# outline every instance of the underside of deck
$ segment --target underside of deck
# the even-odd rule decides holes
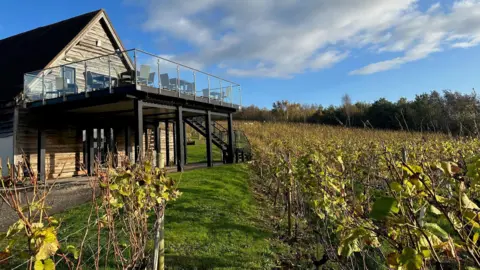
[[[234,163],[234,144],[232,122],[232,114],[237,110],[238,106],[206,98],[145,86],[128,85],[121,87],[71,95],[43,101],[30,102],[25,105],[23,117],[17,120],[37,132],[37,142],[36,146],[37,156],[36,169],[40,178],[45,179],[49,176],[46,167],[46,137],[47,129],[51,136],[62,136],[62,130],[75,130],[76,141],[83,142],[81,153],[75,155],[75,167],[84,167],[87,175],[94,174],[94,162],[102,162],[102,154],[95,149],[99,147],[95,142],[95,138],[104,138],[105,144],[104,149],[117,155],[117,166],[119,153],[118,149],[122,149],[124,157],[137,161],[145,157],[148,152],[152,152],[157,166],[161,166],[160,161],[165,159],[166,165],[170,165],[171,156],[174,156],[173,162],[176,166],[178,171],[183,171],[185,163],[186,139],[185,126],[189,119],[197,117],[203,117],[203,128],[207,144],[207,160],[208,166],[213,166],[212,153],[212,123],[216,120],[227,120],[228,125],[225,149],[225,162]],[[164,127],[165,142],[161,143],[160,126]],[[162,144],[166,145],[165,157],[160,156]],[[169,148],[171,141],[175,147],[172,154]],[[17,145],[16,149],[21,149],[22,145]]]

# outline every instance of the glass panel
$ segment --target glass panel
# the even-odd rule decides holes
[[[110,56],[110,74],[112,78],[112,87],[118,86],[122,86],[134,84],[135,76],[133,70],[135,69],[134,52],[133,50],[124,52],[120,52],[116,54]]]
[[[220,101],[221,99],[221,82],[218,78],[214,77],[210,77],[210,99],[213,100]]]
[[[137,63],[137,84],[147,86],[158,88],[158,58],[156,57],[142,52],[136,51]]]
[[[181,91],[181,93],[185,94],[194,95],[194,90],[193,92],[194,87],[193,82],[194,84],[193,71],[193,70],[187,68],[182,66],[179,66],[179,77],[178,84]]]
[[[177,65],[173,63],[166,60],[161,59],[159,60],[160,66],[160,80],[161,88],[164,90],[172,91],[176,91],[177,89]]]
[[[24,88],[25,98],[29,101],[34,101],[41,100],[43,99],[43,95],[44,89],[42,81],[43,75],[43,71],[36,71],[38,72],[34,72],[26,73],[24,76]]]
[[[40,71],[25,73],[24,78],[24,91],[27,101],[33,101],[61,97],[69,95],[127,85],[137,84],[174,92],[179,91],[183,94],[194,95],[204,102],[212,101],[238,105],[241,101],[240,86],[190,68],[181,66],[176,63],[166,59],[138,51],[131,50],[68,64]]]
[[[109,88],[110,81],[110,77],[113,70],[111,66],[110,57],[108,56],[103,56],[86,61],[87,65],[86,71],[82,68],[85,82],[86,91],[90,92]]]
[[[208,100],[209,92],[208,87],[208,75],[205,74],[200,72],[196,72],[196,83],[195,85],[196,89],[196,93],[197,97],[201,97],[205,99],[204,101],[207,102]]]

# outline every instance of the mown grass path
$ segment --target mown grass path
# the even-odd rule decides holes
[[[165,225],[166,264],[171,267],[192,269],[231,268],[271,268],[274,256],[270,248],[270,233],[265,227],[261,217],[261,213],[249,188],[249,178],[248,171],[245,165],[226,165],[218,167],[194,170],[170,175],[179,181],[179,190],[183,193],[181,198],[167,206]]]

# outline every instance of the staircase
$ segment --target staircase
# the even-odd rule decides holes
[[[212,121],[212,143],[221,149],[223,156],[223,161],[226,162],[228,155],[228,129],[223,126],[216,121]],[[251,158],[250,144],[248,140],[242,131],[238,130],[234,130],[235,156],[234,158],[236,162],[248,160]],[[205,118],[200,116],[200,117],[185,118],[185,122],[193,128],[198,132],[205,137],[207,133],[206,128]]]

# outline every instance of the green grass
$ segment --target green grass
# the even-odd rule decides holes
[[[207,162],[206,153],[206,145],[204,140],[195,140],[195,144],[193,145],[187,145],[187,162],[190,163],[205,163]],[[222,154],[220,149],[216,146],[212,144],[212,150],[213,160],[221,162],[222,160]]]
[[[183,194],[179,200],[167,206],[165,221],[166,251],[166,259],[167,265],[190,269],[195,268],[235,267],[242,268],[264,268],[271,266],[273,257],[269,245],[270,233],[263,227],[263,221],[259,219],[261,215],[249,189],[248,180],[248,173],[245,165],[228,165],[209,169],[202,169],[171,175],[180,181],[179,189]]]
[[[250,190],[248,171],[246,165],[225,165],[217,167],[193,170],[182,173],[174,173],[169,175],[179,181],[179,190],[183,193],[179,199],[168,204],[165,219],[165,232],[166,266],[174,269],[253,268],[271,268],[275,261],[275,257],[270,240],[272,236],[265,223],[261,218],[262,215]],[[82,241],[84,229],[92,205],[88,203],[69,210],[55,216],[63,221],[58,233],[58,237],[64,243],[76,245]],[[96,229],[94,225],[90,231],[83,255],[84,261],[91,257],[96,248]],[[0,234],[0,248],[7,244]],[[9,265],[17,265],[20,259],[11,261]],[[108,266],[114,270],[114,264],[109,262]],[[101,239],[108,239],[103,234]],[[101,265],[105,265],[102,257]],[[0,265],[0,270],[5,265]]]

